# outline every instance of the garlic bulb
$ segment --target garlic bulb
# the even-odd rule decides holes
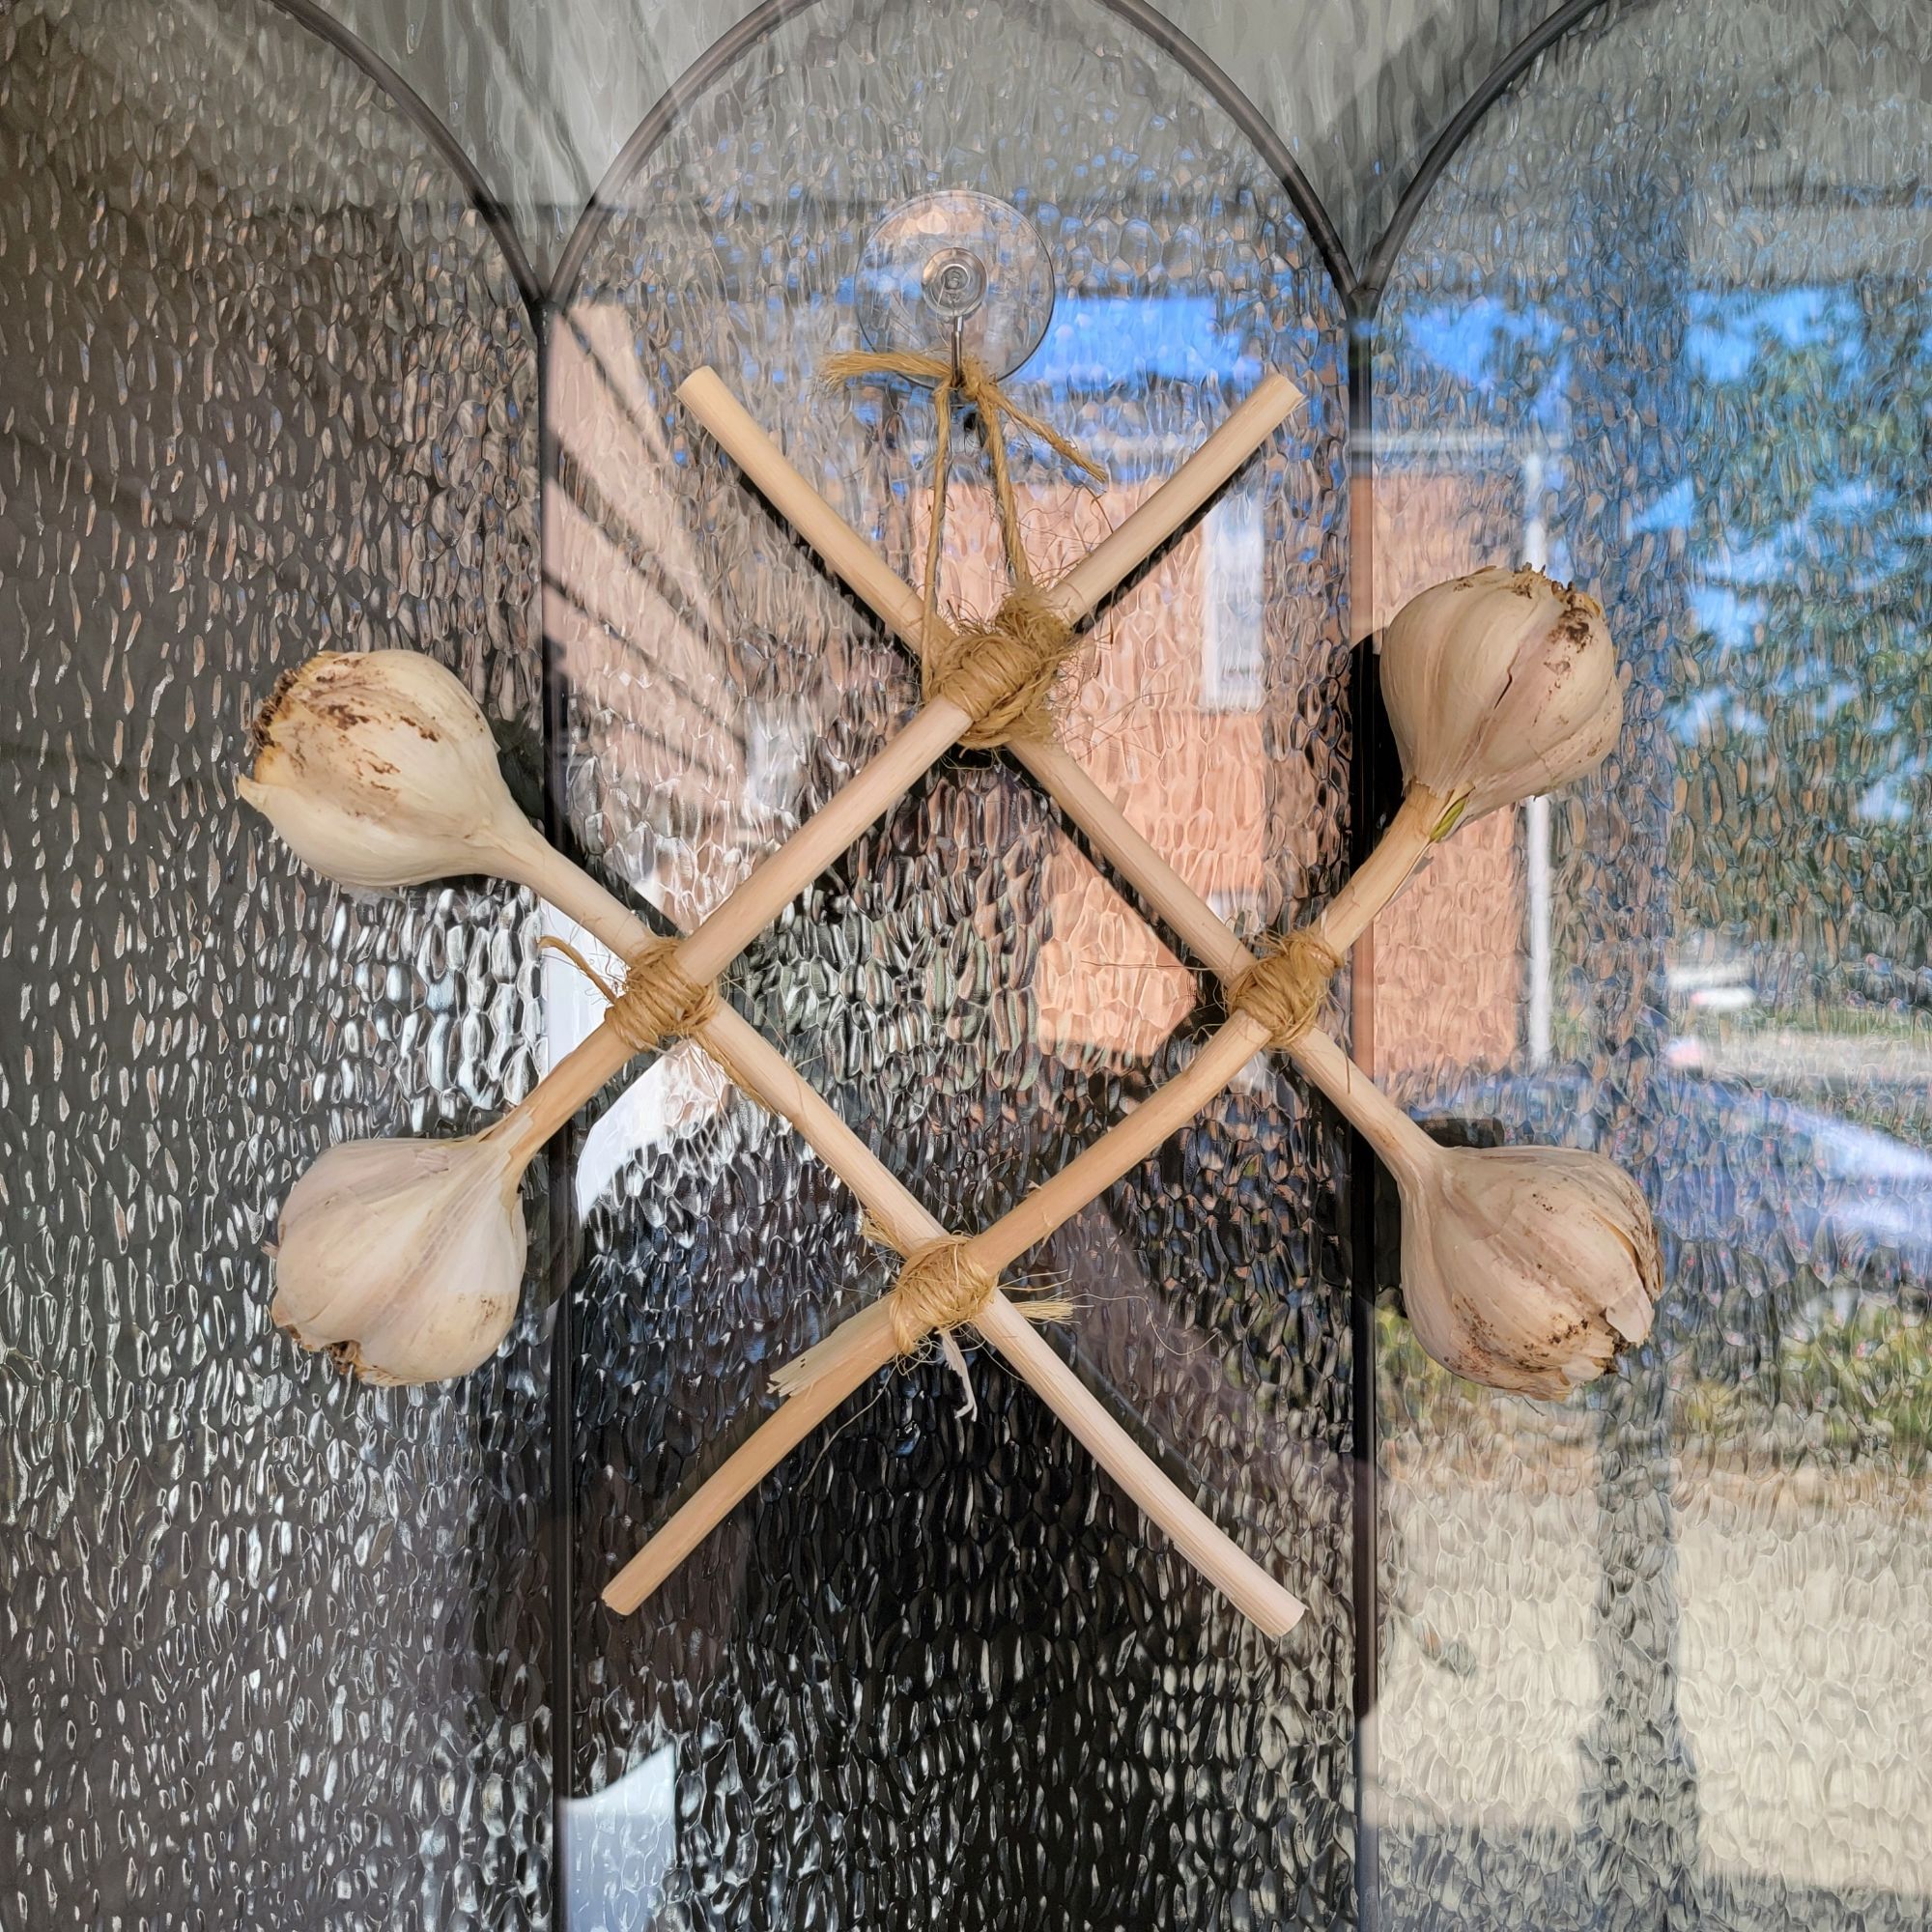
[[[1380,657],[1381,688],[1407,781],[1446,801],[1436,837],[1459,822],[1561,786],[1594,769],[1615,744],[1622,724],[1622,681],[1600,604],[1532,569],[1491,568],[1428,588],[1404,606],[1383,636]]]
[[[1402,1266],[1404,1302],[1410,1322],[1428,1354],[1455,1373],[1498,1389],[1556,1399],[1605,1372],[1618,1351],[1646,1338],[1662,1285],[1661,1254],[1650,1213],[1632,1178],[1602,1156],[1575,1150],[1542,1147],[1455,1150],[1431,1147],[1435,1158],[1397,1167],[1403,1211]]]
[[[344,884],[384,890],[479,871],[521,879],[541,845],[503,784],[489,724],[460,679],[421,652],[393,650],[363,654],[321,653],[280,679],[255,723],[255,771],[237,782],[242,798],[264,813],[298,856],[322,874]]]
[[[273,1320],[305,1348],[327,1350],[366,1378],[382,1383],[416,1383],[466,1374],[494,1352],[517,1312],[527,1239],[518,1191],[525,1160],[498,1137],[447,1141],[391,1140],[344,1143],[324,1152],[293,1187],[281,1214]]]

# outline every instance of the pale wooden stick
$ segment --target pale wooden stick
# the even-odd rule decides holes
[[[971,714],[946,698],[938,698],[927,704],[844,786],[745,879],[676,949],[678,965],[699,983],[714,979],[758,932],[890,809],[939,759],[972,723]]]
[[[839,1406],[853,1389],[895,1358],[896,1347],[889,1321],[878,1321],[878,1332],[849,1383],[842,1378],[826,1378],[786,1400],[714,1471],[613,1577],[601,1594],[605,1604],[619,1615],[634,1612],[683,1562],[756,1484]]]
[[[1389,1099],[1330,1036],[1311,1027],[1287,1049],[1302,1072],[1356,1126],[1389,1170],[1401,1179],[1415,1180],[1433,1164],[1440,1165],[1440,1149],[1404,1110]]]
[[[702,366],[686,379],[676,391],[679,399],[758,490],[842,582],[852,588],[917,654],[922,635],[922,600],[803,476],[710,367]]]
[[[1128,878],[1171,928],[1224,980],[1232,980],[1254,960],[1236,935],[1125,817],[1070,753],[1051,741],[1013,740],[1006,747],[1088,835],[1094,845]]]
[[[893,1247],[902,1254],[944,1234],[943,1228],[879,1159],[791,1063],[733,1009],[723,1002],[695,1037],[743,1090],[789,1124],[851,1191]]]
[[[974,1325],[1026,1379],[1144,1513],[1166,1533],[1183,1557],[1267,1635],[1282,1636],[1299,1621],[1305,1606],[1253,1560],[1145,1457],[1124,1458],[1118,1445],[1128,1440],[1118,1423],[1039,1333],[1004,1295],[996,1295],[976,1316]]]
[[[1270,372],[1179,469],[1145,500],[1124,521],[1046,591],[1047,599],[1065,622],[1078,622],[1199,511],[1304,400],[1301,390],[1280,372]]]
[[[926,630],[923,601],[801,474],[711,369],[699,368],[679,387],[679,397],[756,487],[831,568],[917,654]],[[1084,559],[1043,593],[1065,623],[1078,623],[1200,508],[1300,403],[1303,394],[1287,377],[1271,372],[1181,466]]]
[[[1272,1635],[1291,1629],[1303,1608],[1172,1483],[1000,1293],[975,1323],[1122,1488],[1216,1588]],[[786,1059],[731,1008],[722,1003],[695,1036],[742,1088],[789,1123],[852,1191],[901,1255],[945,1234],[941,1226]],[[607,1588],[604,1601],[624,1614],[645,1600],[735,1504],[821,1419],[897,1352],[882,1300],[853,1319],[872,1321],[884,1338],[884,1355],[868,1346],[853,1377],[802,1390],[695,1492]],[[533,833],[531,846],[521,855],[518,877],[621,957],[631,957],[655,936],[636,914]],[[619,1069],[629,1050],[602,1026],[492,1131],[520,1133],[531,1152]]]
[[[969,1256],[989,1272],[997,1274],[1094,1200],[1202,1112],[1267,1042],[1266,1028],[1249,1015],[1238,1011],[1211,1036],[1189,1064],[997,1221],[968,1241]]]

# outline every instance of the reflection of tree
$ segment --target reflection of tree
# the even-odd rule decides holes
[[[1916,823],[1932,800],[1927,743],[1932,712],[1932,526],[1922,488],[1932,426],[1932,290],[1866,279],[1835,290],[1715,296],[1693,305],[1699,380],[1690,384],[1682,472],[1692,480],[1688,531],[1696,622],[1680,640],[1669,687],[1687,796],[1672,832],[1681,925],[1709,927],[1830,962],[1870,955],[1912,974],[1928,964],[1928,866]]]
[[[1602,1573],[1594,1637],[1604,1700],[1584,1738],[1579,1840],[1600,1922],[1619,1928],[1673,1928],[1692,1921],[1699,1813],[1695,1776],[1679,1715],[1677,1559],[1669,1476],[1671,1336],[1669,1321],[1593,1399],[1598,1407],[1598,1543]],[[1682,174],[1614,141],[1577,185],[1592,276],[1560,288],[1574,346],[1569,384],[1573,460],[1558,516],[1577,577],[1602,598],[1639,692],[1669,688],[1668,639],[1683,630],[1683,582],[1652,564],[1629,518],[1632,505],[1657,500],[1675,481],[1683,443],[1687,185]],[[1643,1093],[1659,1043],[1662,963],[1672,935],[1668,860],[1672,825],[1674,747],[1652,708],[1632,704],[1619,752],[1588,801],[1595,851],[1573,853],[1567,868],[1571,956],[1596,967],[1596,1059],[1608,1094]],[[1648,1137],[1639,1115],[1598,1101],[1605,1150],[1637,1166]]]

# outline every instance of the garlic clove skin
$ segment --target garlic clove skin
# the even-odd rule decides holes
[[[1428,588],[1405,605],[1384,633],[1380,656],[1380,685],[1407,781],[1448,801],[1438,838],[1456,824],[1564,785],[1595,769],[1618,741],[1623,719],[1623,683],[1602,608],[1594,599],[1535,570],[1492,567]]]
[[[522,1169],[486,1137],[454,1141],[388,1140],[349,1142],[326,1151],[298,1181],[282,1207],[272,1320],[306,1349],[324,1350],[366,1379],[384,1384],[428,1382],[464,1375],[493,1354],[516,1315],[524,1276],[526,1236],[518,1189]]]
[[[384,891],[469,873],[504,873],[506,854],[525,854],[533,836],[504,786],[489,724],[460,680],[422,652],[391,650],[358,654],[324,652],[282,677],[255,720],[257,753],[252,775],[237,781],[241,796],[268,818],[297,856],[318,872],[344,885]]]
[[[1575,1150],[1532,1147],[1487,1150],[1437,1149],[1440,1158],[1401,1177],[1403,1293],[1408,1320],[1428,1354],[1451,1371],[1487,1386],[1557,1400],[1605,1372],[1618,1353],[1647,1337],[1662,1286],[1662,1258],[1650,1212],[1633,1179],[1602,1156]]]

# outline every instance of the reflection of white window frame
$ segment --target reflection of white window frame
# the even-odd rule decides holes
[[[1268,929],[1269,901],[1263,893],[1249,889],[1235,890],[1213,889],[1204,895],[1210,909],[1250,946]]]
[[[770,701],[753,698],[747,701],[745,712],[745,766],[744,798],[748,811],[755,815],[786,816],[796,802],[808,739],[805,720],[796,701]]]
[[[1265,630],[1264,508],[1260,495],[1249,490],[1226,495],[1209,510],[1205,526],[1203,650],[1200,705],[1205,712],[1259,710],[1263,704],[1265,664]]]

